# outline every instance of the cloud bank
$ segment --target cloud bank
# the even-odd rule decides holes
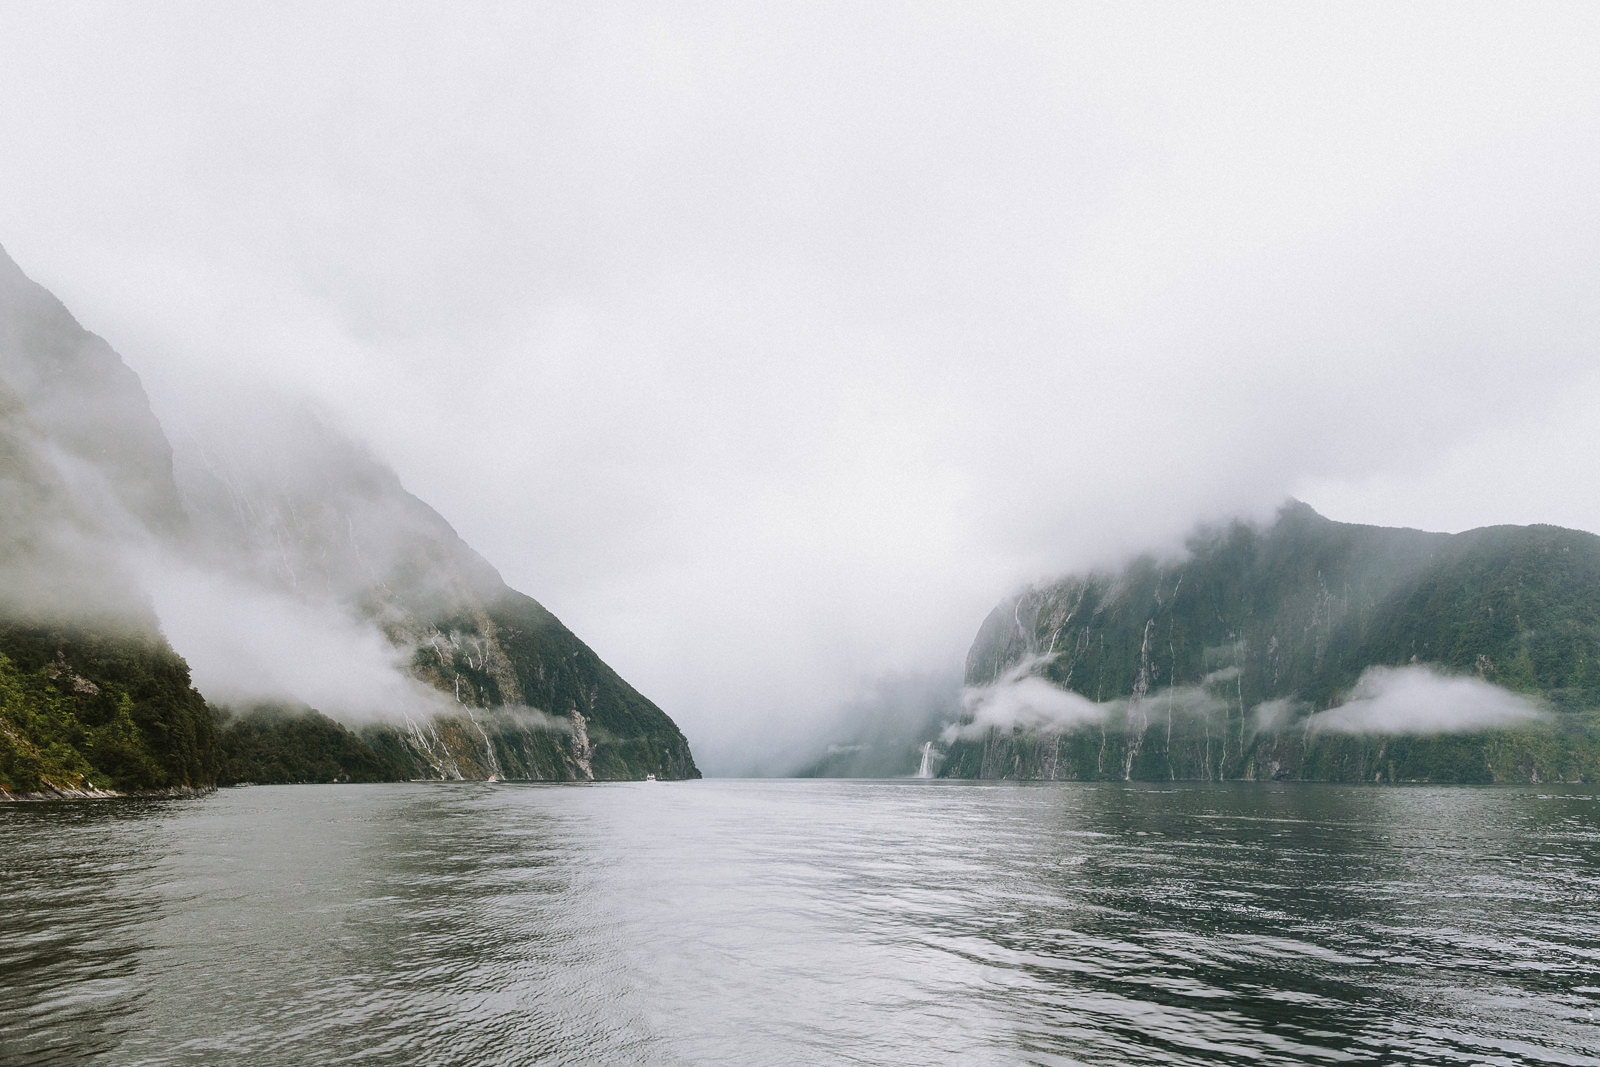
[[[1371,734],[1467,733],[1530,725],[1546,716],[1541,702],[1470,676],[1449,675],[1431,664],[1399,667],[1372,666],[1364,671],[1343,704],[1315,713],[1305,701],[1285,697],[1264,702],[1251,709],[1250,728],[1256,734],[1301,727],[1310,733]],[[1058,686],[1036,673],[1053,658],[1044,654],[1020,661],[992,685],[962,689],[963,720],[943,727],[940,742],[980,738],[991,729],[1060,732],[1114,721],[1118,730],[1154,725],[1167,716],[1192,718],[1222,714],[1231,703],[1207,691],[1208,685],[1232,680],[1238,672],[1231,668],[1209,674],[1200,686],[1177,686],[1150,692],[1138,704],[1127,698],[1098,703]]]
[[[1600,530],[1600,500],[1569,487],[1600,482],[1595,435],[1600,177],[1600,9],[1591,4],[1386,6],[803,3],[308,5],[177,3],[6,5],[0,37],[0,241],[145,376],[159,408],[205,402],[205,384],[241,368],[329,408],[520,588],[536,596],[682,725],[708,771],[733,773],[776,758],[879,677],[958,665],[987,609],[1022,582],[1177,544],[1197,519],[1265,515],[1291,494],[1338,518],[1451,529],[1499,521],[1549,521]],[[1010,714],[1070,719],[1083,711],[1026,685]]]
[[[1526,725],[1542,717],[1542,708],[1536,700],[1473,677],[1446,675],[1433,666],[1416,665],[1401,667],[1371,667],[1365,670],[1343,705],[1313,714],[1307,723],[1311,730],[1353,734],[1370,733],[1401,734],[1462,733]]]
[[[949,724],[941,734],[941,741],[948,744],[959,738],[978,738],[991,729],[1022,729],[1046,731],[1064,731],[1080,726],[1104,722],[1110,711],[1119,706],[1117,702],[1101,704],[1058,686],[1035,673],[1053,657],[1043,655],[1025,658],[989,686],[963,688],[962,696],[964,722]]]
[[[414,678],[409,671],[410,650],[397,648],[370,622],[354,618],[333,603],[306,600],[214,569],[201,568],[164,556],[148,556],[142,569],[143,585],[150,590],[165,635],[190,665],[194,685],[210,700],[223,705],[279,701],[301,702],[347,723],[376,720],[424,719],[434,714],[460,713],[462,708],[449,697]]]

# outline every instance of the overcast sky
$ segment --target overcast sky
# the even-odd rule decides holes
[[[883,676],[950,669],[995,601],[1026,580],[1176,541],[1196,519],[1269,512],[1293,493],[1335,518],[1440,529],[1540,520],[1600,531],[1600,5],[767,3],[530,4],[36,3],[0,2],[0,244],[142,373],[160,409],[195,402],[213,376],[247,374],[321,402],[521,588],[544,602],[683,726],[704,763],[731,770],[751,739],[776,747]]]

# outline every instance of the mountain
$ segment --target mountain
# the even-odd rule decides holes
[[[403,488],[397,476],[360,446],[305,409],[256,397],[248,413],[229,407],[223,420],[198,420],[177,437],[176,477],[191,524],[191,555],[212,572],[229,574],[253,588],[316,606],[323,616],[369,628],[397,653],[407,675],[433,688],[419,705],[416,692],[398,692],[401,714],[357,732],[413,777],[487,777],[556,779],[679,778],[699,777],[686,741],[668,716],[621,678],[541,604],[506,585],[492,566],[466,544],[437,512]]]
[[[129,560],[152,538],[180,536],[184,518],[172,473],[172,455],[138,379],[103,340],[84,330],[55,298],[33,282],[0,250],[0,795],[54,788],[82,791],[178,790],[210,787],[216,768],[216,729],[202,698],[189,684],[188,668],[167,642]]]
[[[947,730],[942,775],[965,777],[1182,779],[1287,778],[1346,780],[1513,781],[1600,778],[1600,537],[1550,526],[1492,527],[1452,535],[1333,522],[1294,501],[1267,527],[1241,523],[1195,533],[1182,560],[1138,559],[1120,571],[1081,574],[1030,589],[997,607],[983,623],[967,660],[965,721]]]
[[[406,491],[393,472],[348,438],[300,408],[255,396],[230,408],[223,396],[180,436],[176,453],[136,374],[0,250],[0,794],[205,789],[222,770],[271,765],[288,781],[310,778],[481,777],[576,779],[699,777],[686,741],[668,716],[629,685],[539,603],[512,589],[435,511]],[[351,726],[312,713],[294,691],[317,670],[341,676],[320,707]],[[179,635],[218,690],[209,708],[167,635]]]

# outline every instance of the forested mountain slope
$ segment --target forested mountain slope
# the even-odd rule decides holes
[[[428,711],[387,717],[363,732],[419,777],[504,777],[557,779],[698,777],[687,742],[668,716],[629,685],[541,604],[506,585],[492,566],[466,544],[436,511],[404,489],[395,473],[317,416],[293,406],[268,406],[250,419],[203,427],[178,438],[177,480],[193,526],[193,553],[208,566],[378,630],[400,654],[411,675],[447,696]]]
[[[103,340],[84,330],[52,295],[28,279],[0,249],[0,794],[48,789],[118,791],[208,788],[215,775],[215,727],[202,699],[189,684],[188,668],[166,641],[128,560],[152,539],[181,536],[184,518],[173,478],[170,449],[137,378]]]
[[[967,724],[950,732],[943,774],[977,777],[1182,778],[1296,777],[1362,780],[1527,780],[1587,777],[1600,772],[1600,746],[1591,709],[1600,706],[1600,537],[1550,526],[1485,528],[1452,535],[1333,522],[1293,502],[1266,528],[1243,523],[1197,533],[1182,560],[1139,559],[1119,572],[1077,575],[1029,590],[996,608],[983,625],[967,660]]]
[[[376,694],[359,709],[325,706],[322,711],[351,720],[353,729],[329,723],[372,754],[347,756],[360,773],[392,777],[522,777],[554,779],[698,777],[687,743],[669,717],[625,682],[539,603],[507,586],[434,510],[404,490],[394,473],[347,438],[293,406],[256,402],[250,417],[222,405],[197,420],[219,432],[183,438],[177,457],[137,377],[104,341],[80,327],[63,305],[0,252],[0,797],[25,793],[205,789],[216,783],[226,732],[250,720],[249,750],[259,755],[277,741],[293,747],[328,720],[296,721],[293,677],[303,648],[281,655],[285,683],[244,679],[226,686],[234,713],[211,708],[191,684],[189,667],[164,636],[178,619],[159,615],[177,575],[228,595],[207,622],[246,644],[264,644],[275,621],[252,609],[272,596],[343,632],[365,632],[411,687]],[[257,704],[277,711],[252,717]]]

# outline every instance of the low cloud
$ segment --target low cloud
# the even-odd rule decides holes
[[[1280,729],[1297,718],[1306,707],[1305,703],[1288,698],[1280,698],[1261,703],[1252,710],[1252,727],[1255,732],[1269,732]]]
[[[1472,677],[1446,675],[1433,666],[1368,667],[1351,691],[1350,699],[1338,707],[1308,715],[1309,705],[1293,698],[1278,698],[1254,706],[1250,725],[1255,732],[1274,732],[1298,723],[1313,732],[1396,734],[1465,733],[1524,725],[1545,714],[1538,701]],[[1126,698],[1100,704],[1056,685],[1037,673],[1052,657],[1034,656],[1019,663],[993,684],[962,690],[963,721],[946,725],[939,738],[943,744],[980,737],[991,729],[1058,732],[1110,722],[1119,729],[1142,729],[1163,716],[1194,718],[1223,712],[1228,702],[1206,692],[1206,686],[1234,678],[1231,669],[1213,673],[1199,686],[1179,686],[1152,692],[1136,703]]]
[[[883,674],[862,685],[857,692],[839,702],[830,716],[786,724],[792,739],[777,759],[762,752],[773,744],[755,737],[734,748],[724,748],[716,756],[723,773],[858,777],[895,777],[915,769],[915,758],[924,743],[960,714],[961,677],[958,668],[935,671]],[[696,741],[696,760],[700,761],[700,749]]]
[[[144,577],[166,636],[188,661],[195,686],[213,702],[236,705],[288,700],[305,704],[341,721],[399,720],[462,711],[461,705],[412,676],[407,667],[410,651],[394,646],[376,627],[348,616],[334,605],[309,602],[215,570],[200,568],[161,555],[145,560]]]
[[[1534,700],[1473,677],[1445,675],[1432,666],[1421,665],[1401,667],[1371,667],[1364,671],[1344,705],[1310,716],[1309,728],[1342,733],[1465,733],[1525,724],[1542,716],[1541,706]]]
[[[573,724],[569,719],[552,715],[533,707],[525,705],[504,705],[485,709],[470,709],[473,716],[479,721],[486,721],[500,729],[509,728],[538,732],[550,732],[573,733]],[[596,728],[590,728],[589,732],[592,740],[601,732]],[[458,705],[454,710],[458,713],[468,710]]]
[[[979,737],[992,728],[1009,729],[1018,728],[1060,733],[1081,726],[1112,722],[1119,729],[1130,728],[1118,715],[1133,719],[1143,715],[1143,725],[1162,717],[1200,718],[1224,712],[1230,702],[1206,691],[1208,686],[1234,680],[1238,668],[1227,668],[1208,674],[1200,685],[1173,686],[1148,693],[1138,701],[1126,698],[1100,703],[1063,688],[1035,673],[1055,657],[1045,654],[1024,659],[991,685],[962,689],[963,722],[947,724],[939,737],[942,743]]]
[[[962,704],[966,722],[949,724],[941,734],[941,740],[947,744],[957,739],[978,737],[991,728],[1017,728],[1058,731],[1104,721],[1113,704],[1100,704],[1056,685],[1035,673],[1053,657],[1036,656],[1024,659],[991,685],[962,689]]]

